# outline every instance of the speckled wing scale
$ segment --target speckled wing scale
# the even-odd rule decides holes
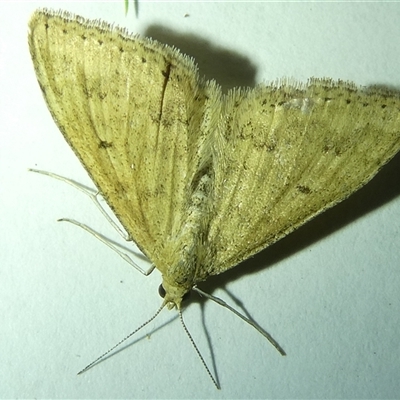
[[[224,121],[219,130],[218,155],[214,163],[215,179],[213,196],[214,212],[207,238],[216,250],[214,258],[206,260],[206,264],[216,265],[218,272],[226,270],[285,236],[318,214],[343,200],[370,180],[400,149],[400,103],[398,95],[379,90],[362,91],[350,83],[312,79],[308,85],[282,83],[266,87],[261,86],[249,91],[235,91],[229,94],[224,102]]]
[[[283,81],[246,90],[236,89],[223,96],[218,85],[199,79],[196,67],[192,60],[169,47],[148,39],[136,37],[102,22],[90,22],[63,12],[56,13],[44,10],[35,12],[30,22],[29,45],[38,79],[53,118],[110,206],[131,237],[161,272],[168,305],[180,307],[181,297],[199,282],[232,267],[286,235],[321,212],[343,200],[371,179],[400,149],[400,103],[398,94],[382,90],[362,90],[349,83],[314,79],[305,84]]]
[[[30,21],[29,44],[37,76],[52,115],[70,145],[131,237],[163,274],[171,267],[180,270],[187,253],[181,244],[184,239],[188,245],[195,240],[198,216],[195,212],[190,215],[191,201],[196,191],[196,181],[200,182],[199,172],[206,163],[204,153],[210,122],[215,124],[217,110],[208,103],[215,103],[219,92],[214,84],[201,84],[192,60],[171,48],[149,40],[131,36],[124,31],[101,22],[89,22],[66,13],[37,11]],[[193,283],[195,271],[191,264],[187,273],[190,278],[178,277],[187,291]],[[191,219],[190,232],[185,228]]]

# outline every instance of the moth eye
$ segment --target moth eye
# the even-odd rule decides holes
[[[166,293],[165,289],[163,288],[162,284],[160,284],[158,289],[159,295],[163,298],[165,297]]]
[[[158,289],[159,295],[163,298],[165,298],[166,292],[163,286],[161,285],[163,284],[160,284]],[[186,293],[185,293],[182,299],[182,301],[183,301],[187,300],[190,296],[190,291]]]

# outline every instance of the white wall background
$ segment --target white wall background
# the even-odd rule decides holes
[[[174,45],[199,60],[200,70],[209,78],[216,78],[225,88],[248,85],[289,75],[302,81],[311,76],[350,79],[361,85],[378,84],[400,87],[400,3],[319,2],[139,2],[139,15],[136,19],[133,4],[125,17],[123,0],[109,2],[0,1],[0,398],[395,398],[400,394],[400,175],[400,157],[396,157],[370,184],[349,199],[259,255],[203,286],[233,304],[232,295],[254,319],[273,334],[289,355],[281,357],[260,334],[226,311],[209,302],[190,304],[183,315],[202,353],[220,381],[223,390],[216,391],[185,336],[174,311],[166,311],[117,353],[79,377],[76,372],[152,315],[161,303],[157,290],[160,280],[158,272],[145,279],[105,246],[75,226],[55,222],[59,217],[71,217],[88,224],[113,239],[116,235],[88,199],[64,183],[27,172],[29,166],[55,172],[90,185],[89,179],[51,119],[37,84],[27,46],[27,20],[36,7],[61,8],[91,18],[101,18]]]

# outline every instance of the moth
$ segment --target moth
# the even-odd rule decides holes
[[[236,88],[224,95],[216,82],[202,79],[193,60],[177,50],[153,40],[131,35],[127,31],[99,21],[92,21],[64,12],[37,10],[29,21],[29,47],[40,88],[56,124],[130,237],[161,273],[165,306],[180,310],[184,295],[210,276],[220,274],[274,243],[319,214],[345,199],[368,182],[400,150],[400,100],[397,92],[376,88],[360,88],[352,83],[327,79],[310,79],[306,84],[287,79],[246,89]]]

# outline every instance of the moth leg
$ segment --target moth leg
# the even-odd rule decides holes
[[[146,270],[141,267],[136,263],[132,259],[128,254],[120,250],[119,247],[123,248],[123,247],[100,234],[88,226],[80,222],[73,219],[66,218],[62,218],[57,221],[62,222],[69,222],[83,229],[91,234],[96,238],[109,247],[128,263],[144,275],[147,276],[156,268],[152,263],[149,268]],[[142,259],[148,262],[148,258],[141,253],[132,250],[137,257]]]
[[[87,187],[72,180],[51,172],[34,169],[30,169],[28,170],[57,179],[69,184],[87,195],[93,202],[107,220],[125,241],[132,241],[129,235],[120,228],[104,209],[100,203],[97,197],[100,193],[98,191]],[[132,259],[128,254],[118,248],[124,249],[121,245],[111,241],[98,233],[91,228],[84,224],[75,220],[66,218],[62,218],[57,221],[66,221],[74,224],[80,227],[90,233],[113,250],[122,258],[140,272],[146,276],[150,274],[154,269],[155,267],[152,263],[147,270],[142,268],[136,263]],[[148,259],[141,253],[133,251],[138,258],[148,261]]]
[[[286,356],[286,352],[283,349],[273,337],[259,325],[254,321],[248,318],[219,298],[202,291],[196,285],[192,289],[198,293],[203,296],[215,302],[225,308],[226,308],[232,312],[247,323],[254,328],[266,338],[276,349],[282,356]]]
[[[98,190],[95,190],[81,184],[73,180],[59,175],[51,172],[41,170],[33,169],[29,169],[29,171],[34,172],[54,178],[64,182],[70,185],[79,190],[88,196],[94,203],[106,219],[113,227],[124,240],[128,241],[132,241],[132,238],[122,229],[115,222],[108,214],[104,209],[100,203],[97,197],[100,193]]]

